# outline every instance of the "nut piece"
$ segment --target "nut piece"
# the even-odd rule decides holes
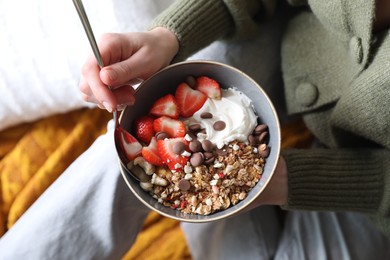
[[[171,179],[172,177],[172,172],[168,169],[164,167],[158,166],[157,168],[156,166],[155,172],[157,175],[165,179]]]
[[[168,184],[167,180],[161,177],[156,174],[153,174],[152,176],[151,183],[159,186],[167,186]]]
[[[138,165],[136,165],[131,168],[131,172],[141,181],[139,182],[145,182],[150,181],[151,177],[151,175],[146,174],[143,168],[142,168]]]
[[[135,158],[133,163],[135,164],[133,165],[138,165],[142,168],[143,168],[146,174],[151,175],[155,172],[155,166],[146,161],[143,157],[139,156],[140,157]]]
[[[266,158],[268,157],[270,152],[270,148],[265,144],[260,144],[258,148],[258,152],[259,156],[264,157],[262,158]]]
[[[140,186],[143,190],[147,191],[151,191],[153,187],[153,184],[150,182],[140,182]]]

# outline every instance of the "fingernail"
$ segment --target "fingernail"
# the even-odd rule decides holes
[[[102,103],[106,110],[111,113],[113,112],[113,110],[111,106],[108,102],[104,101]]]

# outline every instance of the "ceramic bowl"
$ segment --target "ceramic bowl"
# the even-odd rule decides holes
[[[208,215],[188,214],[165,206],[161,204],[147,192],[141,188],[139,182],[132,177],[126,171],[123,164],[120,164],[122,176],[133,194],[144,204],[151,209],[167,217],[180,221],[200,223],[213,221],[232,216],[245,208],[260,195],[270,180],[275,170],[280,151],[280,127],[278,117],[271,101],[260,85],[243,72],[231,66],[213,61],[184,61],[186,62],[177,63],[164,68],[140,84],[136,91],[136,105],[125,108],[120,117],[120,123],[122,127],[132,133],[132,129],[133,121],[140,116],[147,114],[151,106],[156,99],[170,93],[174,93],[177,85],[185,81],[187,76],[208,76],[219,82],[223,88],[235,87],[249,97],[252,101],[260,122],[268,125],[270,154],[266,160],[262,177],[249,193],[245,199],[227,209]]]

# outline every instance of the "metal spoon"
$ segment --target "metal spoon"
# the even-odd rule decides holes
[[[135,167],[133,171],[128,170],[127,165],[130,162],[127,158],[124,146],[127,140],[126,135],[130,135],[127,131],[120,126],[118,115],[118,113],[115,109],[113,112],[113,119],[115,123],[114,137],[116,149],[119,157],[122,168],[130,175],[139,181],[147,178],[146,174]],[[98,47],[91,27],[88,18],[81,0],[72,0],[75,6],[81,21],[84,28],[93,51],[95,57],[100,67],[100,68],[104,68],[104,64]],[[112,87],[107,87],[112,91]]]

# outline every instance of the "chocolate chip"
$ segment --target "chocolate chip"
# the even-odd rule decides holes
[[[158,132],[157,134],[156,132],[156,136],[155,134],[157,140],[164,140],[165,138],[169,138],[169,135],[167,133],[163,132]]]
[[[224,121],[217,121],[213,124],[213,128],[217,131],[222,131],[224,128],[225,130],[226,124]]]
[[[201,144],[204,151],[209,152],[211,152],[213,149],[213,145],[211,141],[209,140],[203,140]]]
[[[201,129],[201,125],[199,124],[193,124],[188,127],[190,129],[188,130],[195,131],[199,131]]]
[[[261,124],[255,127],[257,128],[254,129],[254,133],[257,135],[258,135],[265,131],[266,129],[267,131],[268,126],[265,124]]]
[[[209,112],[204,112],[199,116],[203,119],[209,119],[213,117],[213,115]]]
[[[212,157],[205,159],[204,164],[209,165],[210,165],[214,162],[215,158],[213,155]]]
[[[189,190],[191,186],[191,184],[188,180],[184,179],[182,179],[178,182],[178,186],[180,190],[185,191]]]
[[[214,157],[214,154],[211,152],[204,152],[203,154],[205,159],[208,159]]]
[[[226,147],[224,147],[220,149],[216,149],[216,152],[219,156],[223,156],[227,155],[228,151],[227,151]]]
[[[201,142],[197,140],[194,140],[189,143],[189,148],[191,152],[198,152],[202,151],[202,147]]]
[[[198,152],[199,153],[193,153],[190,158],[190,161],[191,165],[195,167],[201,165],[203,163],[204,159],[204,155],[202,153]]]
[[[182,142],[176,142],[174,143],[172,148],[174,153],[178,155],[182,154],[185,150],[185,144]]]
[[[249,135],[248,138],[248,143],[249,141],[250,145],[254,146],[252,145],[256,145],[257,141],[255,136],[253,135]]]
[[[191,137],[192,140],[197,140],[197,138],[196,134],[195,134],[191,132],[186,133]]]
[[[191,76],[187,76],[186,78],[186,82],[191,88],[195,88],[196,84],[197,84],[196,81],[195,77]]]
[[[265,131],[261,133],[257,138],[258,143],[264,143],[268,134],[268,133],[269,132]]]

